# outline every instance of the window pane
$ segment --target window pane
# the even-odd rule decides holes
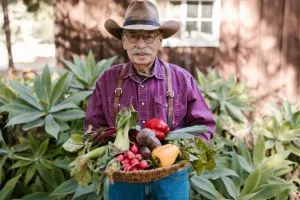
[[[191,37],[195,36],[198,31],[197,24],[197,22],[195,21],[190,21],[186,22],[186,28],[185,37]]]
[[[212,18],[213,2],[204,2],[200,3],[202,4],[202,17],[205,18]]]
[[[201,22],[201,32],[205,33],[212,34],[212,22]]]
[[[180,13],[181,1],[170,1],[170,10],[169,10],[171,13],[173,19],[180,19]]]
[[[193,1],[189,1],[188,3],[187,1],[187,17],[196,18],[198,17],[198,2]]]

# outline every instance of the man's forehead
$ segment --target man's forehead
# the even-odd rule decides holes
[[[146,34],[157,33],[160,31],[156,30],[124,30],[125,33],[140,34]]]

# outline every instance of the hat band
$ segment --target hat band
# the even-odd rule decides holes
[[[154,21],[148,20],[126,20],[123,25],[123,26],[134,25],[149,25],[158,26],[159,28],[160,24]]]

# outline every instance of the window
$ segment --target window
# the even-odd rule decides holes
[[[221,14],[221,0],[166,0],[162,1],[157,1],[158,8],[159,10],[161,23],[162,23],[168,20],[174,20],[180,22],[181,26],[180,31],[177,32],[176,35],[170,38],[163,41],[163,46],[172,47],[215,47],[219,46],[220,12]]]

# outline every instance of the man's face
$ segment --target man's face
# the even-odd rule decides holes
[[[151,67],[154,61],[157,54],[158,50],[161,46],[161,42],[162,38],[161,33],[157,30],[152,31],[136,30],[124,30],[122,38],[123,46],[126,51],[127,49],[127,53],[129,58],[136,68],[136,70],[143,73]]]

